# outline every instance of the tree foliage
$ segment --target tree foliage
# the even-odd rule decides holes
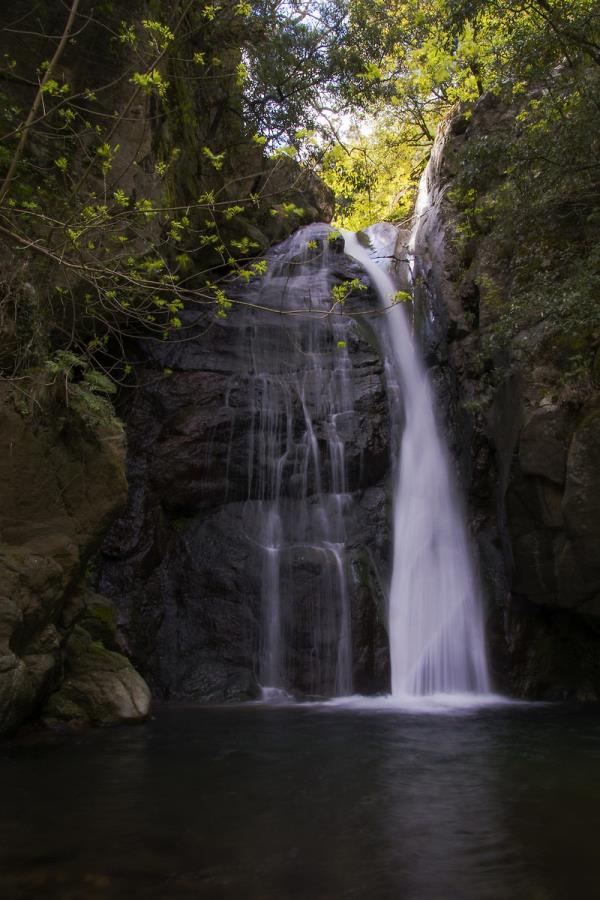
[[[370,212],[378,210],[394,220],[404,211],[397,209],[396,196],[410,196],[428,154],[439,122],[458,104],[470,104],[489,90],[497,94],[506,103],[521,102],[532,90],[542,91],[543,99],[532,97],[532,119],[540,136],[546,127],[547,139],[556,125],[566,132],[581,127],[575,142],[589,138],[583,120],[576,126],[572,113],[578,97],[588,96],[586,114],[593,132],[596,119],[594,74],[600,59],[600,4],[595,0],[399,0],[391,3],[351,0],[345,46],[341,59],[346,75],[341,89],[349,106],[367,111],[377,125],[345,141],[345,155],[338,147],[325,157],[324,176],[341,196],[343,216],[348,210],[353,224],[368,224]],[[563,138],[555,142],[556,160],[570,157]],[[594,166],[590,153],[577,157],[577,168]],[[377,171],[396,171],[396,177],[387,176],[377,184]],[[566,125],[558,122],[564,109]],[[351,209],[345,198],[352,194]]]
[[[356,228],[382,218],[406,222],[438,123],[458,104],[465,109],[489,90],[518,109],[518,124],[511,134],[470,143],[459,183],[465,240],[470,229],[503,228],[503,246],[523,246],[528,230],[583,286],[583,258],[593,259],[598,197],[600,14],[598,0],[325,0],[304,4],[297,0],[196,0],[115,2],[18,0],[2,13],[0,39],[0,234],[7,249],[0,265],[5,291],[0,301],[1,328],[13,328],[14,354],[1,360],[5,372],[18,372],[72,349],[106,369],[126,374],[127,341],[142,332],[157,339],[186,332],[182,309],[194,306],[222,318],[231,308],[225,285],[232,275],[248,280],[262,273],[260,228],[273,217],[299,224],[303,214],[296,196],[281,197],[281,182],[293,181],[290,157],[315,165],[337,194],[339,223]],[[515,284],[528,283],[521,306],[531,309],[546,290],[533,261],[515,264]],[[35,292],[13,286],[17,269],[36,285]],[[287,171],[277,188],[276,168]]]
[[[231,305],[223,286],[232,275],[248,280],[264,272],[264,263],[254,258],[263,247],[257,225],[274,215],[298,223],[304,215],[293,194],[296,171],[288,161],[297,151],[284,143],[309,121],[307,116],[326,62],[316,28],[294,4],[230,0],[122,3],[73,0],[53,4],[17,2],[0,17],[0,232],[6,251],[1,320],[12,328],[16,352],[2,360],[6,373],[17,373],[71,347],[111,371],[122,373],[128,339],[140,334],[160,339],[185,330],[181,310],[191,305],[224,317]],[[27,276],[37,295],[25,305],[7,272],[16,260],[27,259]]]

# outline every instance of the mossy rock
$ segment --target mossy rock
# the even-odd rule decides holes
[[[107,725],[122,722],[144,721],[149,714],[151,697],[149,689],[142,677],[137,673],[127,658],[103,646],[101,642],[95,641],[83,627],[76,625],[66,644],[65,678],[59,690],[51,695],[42,713],[43,720],[50,724],[61,722],[80,725]]]
[[[118,671],[97,673],[92,672],[78,678],[66,678],[59,691],[51,695],[42,713],[42,719],[49,725],[64,723],[75,725],[108,725],[140,721],[147,719],[150,709],[150,692],[142,677],[129,666]]]
[[[94,639],[85,628],[80,625],[76,625],[66,644],[66,669],[69,674],[76,675],[84,675],[90,672],[111,671],[118,671],[124,668],[133,668],[127,658],[120,653],[107,649],[102,642]]]
[[[119,647],[118,638],[118,613],[115,605],[108,599],[96,593],[87,592],[84,599],[83,614],[78,622],[94,641],[99,641],[109,650],[118,651]]]

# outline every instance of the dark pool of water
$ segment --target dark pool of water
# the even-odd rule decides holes
[[[4,898],[93,898],[233,898],[237,900],[342,900],[347,897],[375,900],[545,900],[593,898],[600,894],[600,712],[560,707],[505,707],[460,714],[424,715],[394,711],[251,707],[162,709],[148,725],[0,745],[0,895]]]

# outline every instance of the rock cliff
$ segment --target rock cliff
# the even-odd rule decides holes
[[[600,433],[600,392],[596,367],[580,360],[593,358],[594,331],[549,325],[545,319],[542,293],[541,313],[520,324],[517,315],[535,273],[549,273],[545,299],[549,307],[559,291],[575,292],[575,284],[560,283],[559,237],[555,238],[554,262],[547,234],[534,228],[521,234],[520,242],[508,241],[502,190],[511,176],[483,164],[486,141],[517,145],[521,139],[518,108],[505,107],[492,95],[485,95],[472,110],[460,110],[441,128],[427,174],[427,204],[419,213],[416,249],[419,267],[417,289],[424,351],[434,378],[468,496],[489,602],[488,619],[497,685],[524,697],[597,699],[600,691],[600,469],[598,452]],[[526,280],[521,276],[524,258],[532,271]]]
[[[296,327],[287,317],[245,307],[260,298],[253,286],[237,289],[242,304],[220,321],[187,313],[196,323],[188,340],[144,345],[141,382],[131,399],[127,420],[130,495],[128,509],[110,530],[99,557],[99,590],[118,604],[122,629],[134,662],[160,699],[222,702],[257,697],[261,642],[264,638],[264,563],[257,549],[261,524],[267,514],[261,494],[260,443],[269,424],[259,425],[255,417],[266,418],[268,398],[262,396],[275,358],[289,356],[289,375],[273,376],[276,385],[303,375],[301,346],[306,357],[315,352],[312,321]],[[384,590],[388,560],[389,441],[388,410],[381,360],[372,331],[364,325],[351,324],[347,349],[353,406],[346,409],[343,435],[347,488],[344,504],[352,506],[344,565],[350,574],[354,690],[368,692],[386,689],[389,679]],[[328,621],[339,598],[323,596],[324,551],[300,543],[285,550],[282,579],[289,688],[298,693],[334,693],[324,670],[337,624]],[[362,274],[336,244],[330,251],[331,263],[322,270],[322,250],[306,251],[306,244],[327,245],[328,226],[312,226],[301,231],[301,264],[291,258],[287,266],[290,295],[299,306],[306,302],[307,279],[324,280],[321,290],[327,303],[330,287]],[[281,492],[293,509],[295,495],[300,491],[296,515],[303,516],[332,481],[327,440],[328,421],[315,419],[315,437],[323,462],[322,470],[310,473],[305,497],[296,481],[294,459],[284,473]],[[290,391],[289,427],[294,430],[294,453],[302,452],[302,387]],[[336,348],[330,323],[325,320],[319,341],[329,342],[315,359],[326,375],[335,364]],[[286,241],[268,257],[272,266],[291,252]],[[270,354],[257,357],[266,348],[254,339],[256,329],[266,333]],[[366,294],[360,301],[367,309],[374,299]],[[259,410],[253,405],[255,396],[262,397]]]

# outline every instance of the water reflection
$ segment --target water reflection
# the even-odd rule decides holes
[[[408,737],[403,741],[394,740],[382,766],[389,799],[385,821],[389,847],[396,860],[393,868],[404,870],[404,889],[407,897],[431,898],[471,896],[481,898],[515,897],[514,889],[522,879],[523,870],[521,857],[504,825],[495,791],[497,775],[495,750],[484,729],[459,717],[451,717],[440,730],[437,720],[412,719],[407,724]]]
[[[594,896],[599,870],[596,845],[600,815],[600,787],[597,776],[600,753],[600,726],[596,713],[559,708],[497,708],[443,715],[336,708],[165,709],[150,725],[42,742],[5,743],[0,750],[0,850],[3,896],[58,898],[220,898],[242,900],[374,898],[384,900],[552,900]]]

